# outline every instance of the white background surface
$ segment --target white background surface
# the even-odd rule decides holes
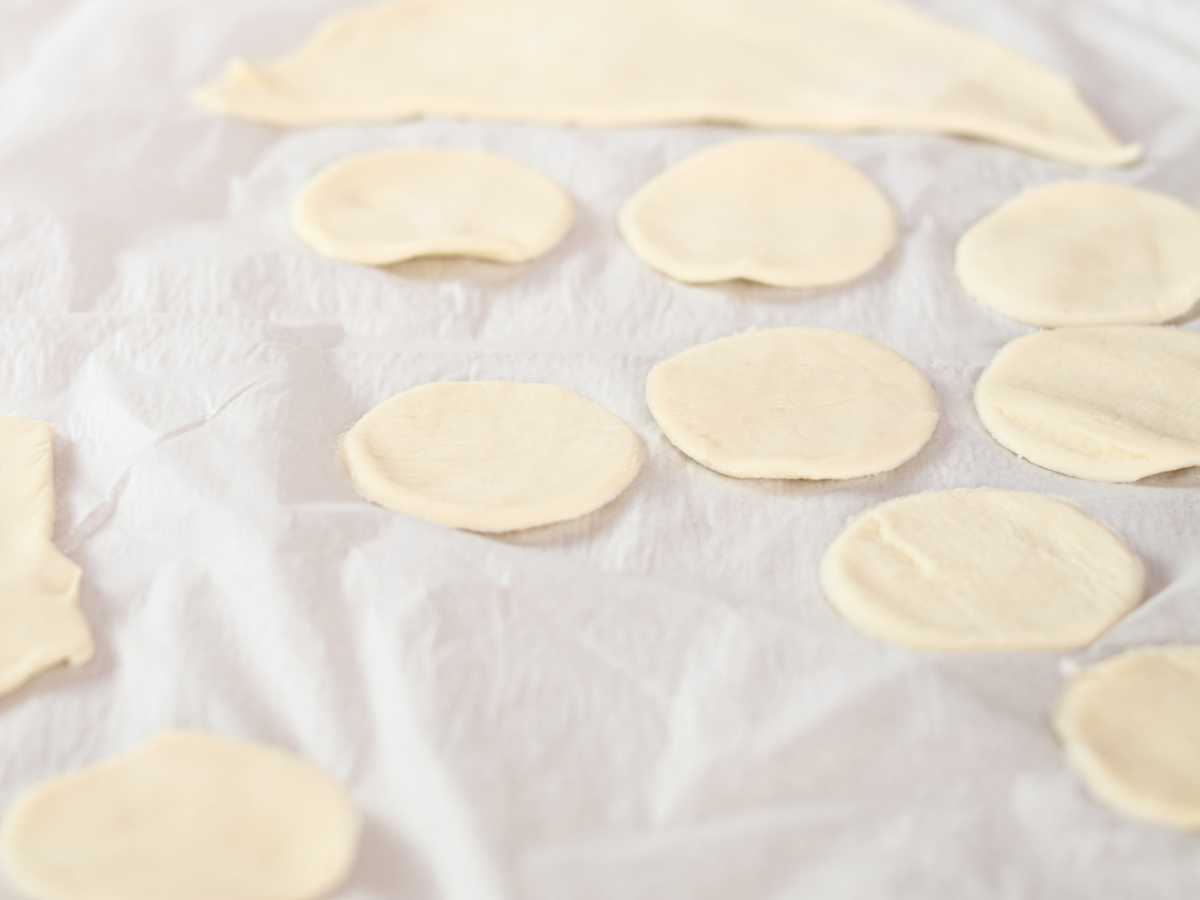
[[[624,245],[614,229],[619,204],[664,166],[740,131],[715,128],[580,130],[432,121],[284,133],[194,112],[186,95],[233,54],[263,58],[289,49],[338,4],[327,0],[3,0],[0,24],[0,412],[46,418],[58,427],[59,543],[85,570],[83,604],[99,643],[93,664],[47,676],[0,704],[0,807],[28,785],[127,748],[168,726],[202,727],[292,748],[348,784],[366,817],[365,843],[345,898],[580,898],[1177,898],[1200,892],[1200,839],[1124,820],[1095,803],[1065,765],[1047,722],[1068,666],[1149,640],[1200,640],[1200,475],[1188,472],[1125,487],[1080,482],[1023,464],[988,439],[969,404],[973,382],[999,346],[1027,331],[967,299],[952,276],[952,246],[966,226],[1022,188],[1082,171],[993,146],[922,136],[810,136],[873,176],[899,208],[900,247],[870,276],[848,288],[800,292],[735,285],[687,288],[649,271]],[[1149,564],[1151,599],[1087,654],[937,656],[876,644],[837,619],[818,593],[816,562],[847,518],[890,496],[970,484],[1029,489],[1069,498],[1124,535]],[[391,393],[433,379],[496,377],[559,382],[603,403],[635,425],[650,450],[644,475],[611,508],[576,522],[498,540],[434,527],[359,503],[333,455],[336,436]],[[945,415],[931,445],[896,474],[845,483],[754,483],[721,478],[682,458],[660,435],[641,398],[651,364],[692,344],[750,328],[794,324],[846,328],[886,342],[933,377]],[[544,260],[514,268],[466,262],[420,262],[381,272],[319,260],[288,233],[287,205],[318,167],[354,151],[413,145],[486,148],[520,159],[568,185],[580,205],[575,231]],[[1146,146],[1144,164],[1098,177],[1151,186],[1200,203],[1200,8],[1190,0],[930,2],[924,8],[993,36],[1071,76],[1118,134]]]

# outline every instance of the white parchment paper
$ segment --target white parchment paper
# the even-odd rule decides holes
[[[280,745],[307,756],[347,784],[367,818],[362,855],[343,898],[591,900],[778,898],[1184,898],[1200,892],[1200,838],[1126,821],[1097,804],[1066,767],[1047,722],[1067,670],[1130,645],[1200,638],[1200,475],[1185,472],[1126,487],[1075,481],[1018,461],[985,435],[969,401],[974,382],[997,348],[1027,331],[966,298],[951,270],[954,241],[970,223],[1024,187],[1087,173],[997,147],[938,137],[804,135],[865,169],[896,203],[903,225],[900,246],[876,272],[851,287],[805,292],[728,285],[687,288],[649,271],[623,244],[614,226],[619,205],[647,179],[695,150],[745,133],[723,128],[584,130],[437,121],[285,132],[203,116],[186,99],[232,55],[263,57],[285,52],[341,4],[327,0],[5,0],[0,6],[0,413],[41,417],[58,427],[59,544],[85,569],[83,603],[99,642],[90,666],[48,675],[0,704],[0,808],[26,786],[126,749],[166,727],[201,727]],[[851,516],[885,499],[920,490],[979,484],[1065,496],[1125,536],[1150,567],[1148,602],[1087,653],[944,656],[883,646],[853,632],[821,599],[815,573],[823,549]],[[498,378],[556,381],[606,405],[635,426],[650,450],[644,475],[609,509],[574,523],[496,539],[438,528],[359,503],[334,457],[335,436],[391,393],[432,379]],[[641,398],[652,363],[692,344],[751,328],[801,324],[854,330],[896,348],[935,380],[945,418],[925,452],[894,474],[844,483],[745,482],[722,478],[681,457],[660,435]],[[415,145],[493,149],[567,184],[580,207],[573,234],[545,259],[519,267],[431,260],[378,271],[318,259],[289,234],[288,203],[317,168],[354,151]],[[1071,76],[1117,132],[1147,148],[1144,164],[1095,177],[1148,186],[1200,204],[1200,8],[1191,0],[1015,0],[991,4],[925,0],[923,9],[991,35]]]

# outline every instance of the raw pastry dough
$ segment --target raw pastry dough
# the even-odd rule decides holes
[[[1143,564],[1112,533],[1071,505],[1034,494],[990,489],[962,489],[920,494],[885,502],[855,520],[830,546],[821,565],[821,579],[828,601],[857,628],[880,639],[931,650],[1002,650],[1066,648],[1087,645],[1140,602],[1144,591]]]
[[[842,479],[889,471],[913,457],[930,438],[938,420],[937,398],[928,380],[908,362],[889,349],[858,335],[821,329],[783,328],[738,335],[695,346],[656,365],[647,379],[647,404],[669,440],[684,453],[716,472],[740,478]]]
[[[981,220],[964,235],[957,247],[957,271],[966,290],[979,301],[1016,320],[1040,326],[1161,323],[1184,314],[1200,300],[1200,212],[1171,197],[1116,184],[1089,182],[1062,182],[1030,190]]]
[[[14,690],[36,674],[63,662],[79,665],[92,658],[93,646],[89,629],[79,610],[80,569],[58,551],[52,542],[55,516],[52,428],[43,422],[0,416],[0,695]]]
[[[381,265],[422,256],[439,255],[471,256],[503,262],[525,261],[539,256],[559,242],[572,225],[573,211],[569,195],[551,180],[509,159],[481,152],[417,149],[381,151],[344,160],[323,171],[304,189],[293,209],[293,228],[300,237],[321,254],[355,263]]]
[[[1109,659],[1073,677],[1056,713],[1055,726],[1064,743],[1068,760],[1101,800],[1128,815],[1170,826],[1200,829],[1200,647],[1175,645],[1134,650]]]
[[[555,385],[492,381],[431,383],[396,395],[369,412],[342,439],[341,452],[353,483],[362,496],[385,507],[444,525],[482,532],[505,532],[553,523],[585,515],[615,499],[636,478],[644,455],[640,439],[620,418],[593,402]]]
[[[6,869],[22,892],[38,900],[294,900],[320,897],[343,881],[355,857],[358,819],[344,790],[315,767],[278,750],[206,734],[170,732],[129,753],[42,785],[19,799],[7,814],[0,837]]]
[[[1117,141],[1065,80],[993,42],[919,14],[904,4],[873,0],[523,0],[406,0],[363,7],[331,18],[307,44],[289,56],[264,65],[232,61],[221,79],[197,93],[197,101],[212,111],[286,126],[392,119],[425,114],[606,125],[719,120],[763,126],[832,130],[909,130],[970,135],[1084,165],[1120,165],[1137,159],[1140,150]]]
[[[1129,482],[1150,475],[1200,464],[1200,335],[1176,328],[1145,326],[1113,326],[1063,329],[1037,333],[1017,339],[1002,349],[980,379],[975,392],[976,406],[985,427],[1001,445],[1033,463],[1064,474],[1098,481]]]
[[[702,152],[673,167],[649,182],[626,204],[621,216],[621,230],[632,248],[652,266],[681,281],[706,282],[743,278],[779,286],[819,286],[849,281],[875,266],[895,242],[895,221],[891,206],[876,186],[855,167],[822,150],[796,141],[759,139],[723,144]]]

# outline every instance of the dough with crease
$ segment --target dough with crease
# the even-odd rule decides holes
[[[1189,829],[1200,829],[1200,646],[1173,645],[1125,651],[1073,677],[1058,707],[1054,725],[1065,746],[1068,760],[1102,801],[1127,815],[1164,825]]]
[[[431,383],[400,393],[371,410],[341,440],[341,454],[355,487],[364,498],[388,508],[440,524],[481,532],[505,532],[554,523],[585,515],[615,499],[635,479],[644,458],[640,439],[621,419],[599,405],[565,389],[549,384],[484,381]]]
[[[1144,326],[1099,326],[1040,332],[1016,339],[1001,350],[979,380],[975,393],[976,406],[985,427],[1000,444],[1037,465],[1075,477],[1108,482],[1130,482],[1152,474],[1200,465],[1200,335],[1179,328]]]
[[[621,231],[632,248],[650,265],[681,281],[706,282],[743,278],[773,285],[795,287],[829,285],[851,280],[877,265],[895,241],[895,221],[891,206],[876,186],[855,167],[820,149],[797,141],[760,139],[726,143],[704,151],[667,170],[643,187],[626,205],[621,216]]]
[[[308,900],[322,896],[342,882],[354,860],[358,833],[358,819],[345,792],[318,769],[286,752],[203,733],[167,733],[124,755],[50,781],[18,798],[5,817],[0,843],[9,875],[26,896],[42,900]]]
[[[451,150],[403,149],[350,157],[327,168],[306,186],[293,208],[294,232],[322,255],[360,264],[383,265],[422,256],[469,256],[503,262],[519,262],[537,257],[556,245],[569,230],[574,216],[570,197],[553,181],[514,161],[487,153]]]
[[[782,328],[746,333],[695,346],[654,366],[647,380],[647,403],[669,440],[684,453],[712,470],[738,478],[845,479],[888,471],[911,459],[931,437],[939,418],[935,393],[925,376],[895,352],[859,335],[820,329]]]
[[[1119,143],[1066,80],[992,41],[921,14],[907,4],[883,0],[553,0],[402,0],[365,6],[334,16],[303,46],[284,58],[261,64],[233,61],[219,80],[197,92],[198,103],[215,112],[286,126],[389,120],[421,114],[610,126],[717,120],[761,126],[843,131],[906,130],[966,135],[1085,165],[1121,165],[1138,158],[1139,148]]]
[[[53,546],[55,503],[53,463],[53,433],[49,424],[21,418],[0,417],[0,695],[14,690],[36,674],[64,662],[77,666],[91,659],[93,646],[90,630],[79,609],[80,569]]]
[[[1029,190],[982,219],[963,236],[957,247],[957,271],[964,287],[975,299],[1016,320],[1040,326],[1161,323],[1186,314],[1200,299],[1200,212],[1169,196],[1116,184],[1093,182],[1061,182]]]
[[[832,543],[821,564],[821,579],[826,598],[853,626],[879,639],[927,650],[985,651],[1058,649],[1085,646],[1141,602],[1144,586],[1143,564],[1116,536],[1070,504],[1034,494],[990,489],[961,489],[912,495],[883,503],[854,520]]]

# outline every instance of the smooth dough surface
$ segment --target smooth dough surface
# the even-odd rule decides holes
[[[827,599],[852,625],[877,638],[921,649],[981,651],[1066,648],[1087,645],[1140,602],[1144,588],[1144,565],[1110,531],[1069,504],[1034,494],[990,489],[961,489],[919,494],[886,502],[854,520],[830,546],[821,565],[821,580]]]
[[[895,241],[895,219],[891,206],[877,187],[857,168],[822,150],[797,141],[763,139],[728,142],[698,153],[648,182],[622,209],[621,231],[632,248],[653,267],[680,281],[707,282],[743,278],[773,285],[795,287],[829,285],[851,280],[877,265]]]
[[[974,401],[984,426],[1002,446],[1035,464],[1074,477],[1109,482],[1131,482],[1149,475],[1200,465],[1200,334],[1169,327],[1139,326],[1100,326],[1040,332],[1014,340],[998,353],[977,384]]]
[[[297,52],[266,64],[231,61],[221,79],[197,92],[197,102],[212,111],[285,126],[388,120],[421,114],[575,123],[605,126],[717,120],[761,126],[832,130],[908,130],[966,135],[1085,165],[1123,165],[1139,157],[1138,147],[1121,144],[1085,104],[1068,81],[989,40],[925,16],[902,3],[879,0],[555,0],[497,3],[493,0],[404,0],[362,7],[330,18]]]
[[[858,335],[821,329],[781,328],[736,335],[693,347],[655,365],[647,380],[647,405],[671,443],[690,457],[719,473],[742,478],[829,479],[851,478],[892,470],[916,455],[932,435],[938,420],[937,397],[925,376],[894,351]]]
[[[1200,299],[1200,212],[1171,197],[1122,185],[1095,182],[1061,182],[1029,190],[976,223],[961,239],[957,248],[957,272],[966,290],[977,300],[1018,321],[1041,326],[1162,323],[1187,313]]]
[[[307,900],[325,895],[343,880],[354,860],[359,821],[343,789],[316,768],[279,750],[201,733],[167,733],[126,754],[43,784],[20,797],[7,813],[0,841],[8,874],[27,896],[42,900]]]
[[[53,431],[45,422],[0,416],[0,695],[12,691],[40,672],[65,662],[77,666],[92,658],[93,646],[90,630],[79,609],[80,569],[54,547],[55,499],[53,465]]]
[[[454,150],[398,149],[346,158],[323,171],[305,187],[293,208],[293,230],[321,255],[361,264],[382,265],[423,256],[470,256],[502,262],[520,262],[539,256],[558,243],[571,227],[574,206],[566,192],[551,180],[514,161],[488,153]]]
[[[1130,816],[1178,828],[1200,829],[1200,646],[1169,645],[1128,651],[1079,673],[1071,680],[1056,712],[1055,727],[1065,745],[1068,760],[1102,801]]]
[[[505,532],[554,523],[585,515],[615,499],[634,480],[643,462],[642,441],[620,418],[597,404],[563,388],[549,384],[483,381],[430,383],[396,395],[370,411],[341,440],[342,457],[357,491],[365,498],[384,507],[444,525],[482,532]]]

